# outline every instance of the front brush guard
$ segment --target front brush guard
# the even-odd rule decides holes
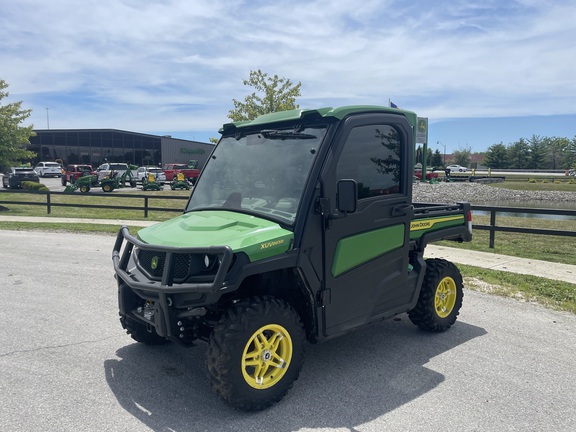
[[[215,293],[224,287],[224,280],[233,259],[233,251],[227,246],[193,247],[175,247],[145,244],[130,234],[128,228],[124,224],[119,231],[113,250],[112,258],[116,275],[130,288],[166,294],[189,292],[204,293]],[[205,254],[219,257],[219,266],[215,276],[211,282],[197,283],[173,283],[173,254]],[[166,256],[161,281],[155,281],[151,280],[139,281],[127,269],[134,246],[144,250],[163,252]],[[121,249],[125,240],[127,243],[121,255]]]

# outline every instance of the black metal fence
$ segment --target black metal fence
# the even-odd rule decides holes
[[[142,206],[140,206],[134,201],[135,205],[113,205],[91,204],[67,203],[60,203],[52,202],[51,197],[55,195],[62,195],[73,196],[69,193],[62,192],[18,191],[17,194],[25,194],[44,195],[47,199],[43,202],[31,202],[23,200],[6,200],[2,199],[1,193],[14,193],[14,191],[0,191],[0,204],[13,204],[39,206],[44,206],[47,210],[47,214],[51,214],[52,208],[55,207],[95,208],[102,209],[114,209],[144,211],[144,218],[148,218],[151,211],[177,212],[182,213],[183,208],[157,207],[150,206],[150,200],[187,200],[189,196],[159,195],[150,195],[130,193],[97,194],[74,194],[73,197],[100,198],[123,198],[132,200],[142,200]]]
[[[157,207],[150,206],[150,200],[187,200],[189,196],[157,195],[151,195],[130,193],[98,194],[97,197],[123,198],[130,200],[141,200],[143,206],[133,205],[112,205],[65,203],[53,203],[50,197],[54,195],[70,195],[69,193],[59,192],[42,192],[18,191],[18,194],[28,194],[45,195],[46,199],[44,202],[33,202],[2,199],[2,193],[14,193],[14,191],[0,191],[0,204],[11,204],[45,206],[47,210],[47,215],[51,213],[52,207],[68,207],[130,210],[143,211],[144,217],[148,219],[150,211],[177,212],[182,212],[183,208]],[[475,205],[471,207],[474,212],[482,212],[490,215],[490,225],[482,225],[474,224],[472,229],[489,231],[489,247],[494,248],[496,232],[524,233],[529,234],[556,236],[576,237],[576,231],[502,226],[497,226],[497,216],[504,214],[531,214],[543,216],[564,216],[576,218],[576,210],[528,208],[482,206]],[[81,196],[88,198],[95,196],[88,194],[75,194],[76,197]]]
[[[499,226],[497,224],[497,215],[506,214],[530,214],[546,216],[564,216],[576,218],[576,210],[556,209],[525,208],[509,207],[503,207],[483,206],[471,205],[472,211],[487,213],[491,216],[489,225],[481,225],[473,224],[473,229],[480,230],[485,230],[489,231],[489,247],[494,248],[496,232],[502,232],[521,233],[541,235],[557,236],[576,237],[576,231],[545,229]]]

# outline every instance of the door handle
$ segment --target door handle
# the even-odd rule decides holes
[[[409,213],[412,214],[413,212],[413,206],[410,204],[401,204],[403,205],[398,205],[393,207],[392,210],[392,216],[403,216]]]

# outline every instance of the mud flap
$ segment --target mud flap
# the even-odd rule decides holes
[[[162,337],[167,337],[168,335],[166,323],[166,318],[162,308],[158,302],[156,302],[154,308],[154,317],[155,329],[157,334]]]

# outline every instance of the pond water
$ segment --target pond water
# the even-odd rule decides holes
[[[500,201],[480,202],[476,202],[472,205],[495,207],[509,207],[520,208],[543,209],[576,210],[576,202],[555,202],[539,200],[537,201],[524,201],[520,202],[516,201],[508,201],[502,200]],[[521,217],[542,219],[563,220],[576,220],[576,215],[545,215],[547,214],[519,213],[497,212],[497,216],[504,216]],[[481,211],[474,211],[473,213],[477,215],[489,215],[489,212]]]

